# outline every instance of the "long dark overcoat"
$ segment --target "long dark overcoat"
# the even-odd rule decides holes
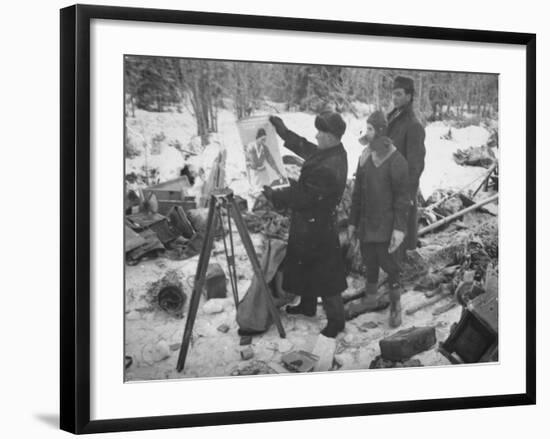
[[[424,142],[425,140],[425,129],[415,114],[411,103],[402,109],[395,109],[388,114],[388,124],[387,135],[400,153],[406,159],[408,164],[409,182],[408,186],[410,195],[411,205],[409,212],[407,230],[404,246],[407,250],[416,248],[418,223],[417,218],[417,195],[420,177],[424,169],[426,151]]]
[[[348,169],[346,152],[342,144],[322,150],[312,143],[290,131],[285,135],[285,146],[305,159],[298,182],[292,182],[289,188],[273,191],[273,201],[276,206],[289,207],[292,212],[287,253],[283,267],[283,288],[291,293],[303,296],[332,296],[340,293],[347,288],[345,269],[336,226],[336,207],[339,203],[345,188]]]

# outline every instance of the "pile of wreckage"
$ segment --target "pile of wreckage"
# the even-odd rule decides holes
[[[185,176],[136,191],[128,191],[125,202],[125,248],[126,264],[135,266],[139,261],[161,257],[165,257],[174,260],[184,260],[199,254],[204,240],[208,210],[201,201],[197,202],[196,197],[187,195],[186,189],[190,187],[188,178]],[[237,195],[236,199],[239,206],[243,210],[247,210],[247,201]]]

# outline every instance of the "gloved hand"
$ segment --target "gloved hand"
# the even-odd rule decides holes
[[[403,241],[405,237],[405,233],[402,231],[395,229],[394,229],[391,237],[390,244],[388,248],[388,253],[391,253],[390,254],[394,252],[399,248]]]
[[[271,115],[269,118],[270,123],[273,125],[278,135],[279,135],[284,141],[288,133],[288,130],[284,123],[280,117]]]
[[[274,190],[269,186],[265,185],[264,184],[262,192],[266,198],[269,202],[273,203],[273,194]]]

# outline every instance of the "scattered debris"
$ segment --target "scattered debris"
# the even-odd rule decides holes
[[[217,330],[222,333],[227,333],[230,329],[229,325],[225,324],[221,324],[223,325],[218,326]]]
[[[268,238],[273,238],[287,241],[290,224],[290,218],[274,210],[256,210],[252,212],[247,212],[242,215],[249,231],[253,233],[261,233]]]
[[[190,186],[189,180],[187,176],[183,176],[178,178],[166,181],[162,183],[142,189],[145,197],[155,197],[158,212],[164,215],[168,213],[172,207],[181,207],[186,209],[190,209],[196,207],[195,197],[191,196],[186,196],[186,191]]]
[[[192,225],[187,216],[183,208],[179,206],[173,206],[168,213],[168,217],[173,227],[185,238],[191,238],[195,234],[195,230]]]
[[[279,363],[271,362],[269,363],[268,364],[269,368],[273,370],[274,372],[279,374],[288,373],[289,371],[280,364]]]
[[[250,335],[244,335],[240,337],[240,345],[242,346],[246,345],[250,345],[252,342],[252,336]]]
[[[251,346],[247,346],[247,347],[240,351],[240,355],[242,360],[246,361],[251,359],[254,356],[254,352]]]
[[[471,206],[465,208],[453,214],[423,228],[418,231],[418,236],[421,236],[438,228],[449,223],[454,220],[464,215],[469,212],[473,211],[486,204],[493,202],[497,200],[500,195],[497,193]]]
[[[406,310],[406,315],[411,315],[436,303],[447,297],[449,297],[453,294],[453,290],[451,288],[450,284],[440,284],[439,288],[438,286],[439,293],[432,297],[421,303],[416,304]]]
[[[378,328],[379,324],[379,323],[371,321],[370,321],[362,324],[358,329],[362,332],[366,332],[370,329],[374,329]]]
[[[424,365],[417,359],[409,359],[403,362],[399,361],[393,361],[384,359],[381,355],[374,358],[369,366],[369,369],[391,368],[412,367],[421,367]]]
[[[330,370],[333,364],[336,347],[336,342],[335,338],[330,338],[320,334],[318,337],[314,348],[312,354],[319,358],[318,361],[314,367],[314,371],[326,371]]]
[[[398,361],[402,361],[411,357],[430,348],[436,343],[435,327],[412,327],[401,330],[379,341],[381,355],[385,360]]]
[[[439,350],[451,363],[472,363],[498,361],[498,291],[492,290],[480,295],[468,303],[459,322],[455,324],[448,338],[440,345]]]
[[[491,262],[487,267],[486,272],[486,276],[484,286],[485,291],[492,296],[496,296],[498,293],[498,274],[496,269]]]
[[[170,347],[166,340],[161,340],[156,344],[155,349],[153,355],[153,361],[158,362],[170,357],[170,351],[171,353]]]
[[[342,368],[349,368],[352,364],[354,360],[354,359],[353,355],[349,352],[344,351],[339,353],[334,356],[334,361],[339,369]]]
[[[222,268],[219,264],[215,263],[213,264],[209,264],[206,275],[206,280],[205,284],[206,294],[207,299],[226,298],[227,296],[227,280],[224,272]]]
[[[311,353],[301,350],[299,351],[295,351],[285,354],[281,359],[282,363],[291,371],[296,372],[308,372],[312,371],[319,360],[319,357]]]
[[[206,314],[215,314],[220,313],[224,311],[225,303],[225,299],[208,299],[204,304],[202,308],[203,312]]]
[[[426,292],[435,290],[440,284],[445,282],[448,280],[448,276],[442,272],[434,272],[430,270],[414,285],[414,290],[418,291],[422,291]]]
[[[140,260],[159,257],[157,256],[164,252],[165,248],[157,236],[153,231],[147,229],[138,234],[129,227],[125,227],[126,249],[126,261],[128,265],[136,265]]]
[[[186,299],[186,295],[181,289],[181,288],[175,285],[167,285],[159,291],[158,296],[158,301],[160,308],[167,312],[169,314],[179,317],[183,317],[183,307],[185,303]]]
[[[488,168],[496,161],[496,157],[492,149],[486,145],[476,147],[471,147],[465,150],[459,149],[454,153],[453,152],[453,157],[456,163],[462,166],[479,166],[483,167]]]
[[[293,344],[289,341],[285,339],[281,339],[278,343],[277,348],[279,352],[284,353],[285,353],[289,351],[293,348]]]
[[[345,343],[349,345],[353,343],[354,339],[354,335],[350,333],[351,334],[346,334],[343,340]]]
[[[460,303],[465,304],[467,301],[466,297],[468,297],[472,290],[474,285],[474,281],[475,271],[473,270],[469,270],[464,272],[463,279],[458,285],[455,292],[457,299]]]
[[[186,301],[186,295],[184,292],[184,284],[182,278],[182,274],[176,270],[168,270],[165,275],[155,282],[151,284],[147,291],[147,299],[150,306],[149,310],[160,309],[172,316],[179,318],[183,317],[183,308]]]
[[[269,365],[265,362],[256,360],[254,360],[244,365],[239,365],[229,374],[232,376],[241,376],[254,375],[267,374],[280,373],[273,369],[271,362]]]
[[[202,234],[206,232],[208,212],[208,208],[203,207],[203,208],[190,209],[186,211],[187,216],[194,230]],[[218,221],[218,226],[216,232],[216,237],[221,237],[222,229],[220,224]]]
[[[448,303],[440,306],[432,311],[432,316],[437,316],[446,312],[450,310],[459,305],[458,301],[457,301],[453,299]]]
[[[376,300],[373,304],[363,301],[364,291],[362,293],[359,300],[350,304],[345,306],[345,320],[351,320],[359,316],[368,312],[374,312],[381,311],[387,308],[390,303],[388,295],[383,291],[379,290]]]

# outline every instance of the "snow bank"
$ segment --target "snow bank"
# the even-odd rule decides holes
[[[178,144],[187,149],[196,132],[196,124],[192,115],[188,112],[181,113],[171,112],[165,112],[161,113],[144,111],[137,109],[134,117],[127,117],[126,120],[128,137],[138,144],[134,151],[140,154],[135,157],[126,159],[126,175],[133,172],[139,175],[146,175],[146,169],[156,169],[159,182],[179,177],[180,169],[185,165],[184,154],[174,146]]]
[[[488,130],[479,126],[470,126],[463,128],[451,128],[443,122],[433,122],[426,127],[426,152],[425,169],[421,177],[420,186],[423,195],[427,197],[437,189],[473,189],[479,184],[486,173],[486,169],[480,167],[460,166],[453,160],[453,153],[460,149],[465,149],[471,146],[480,146],[485,144],[489,138],[490,134]],[[441,138],[448,133],[451,129],[451,141]]]

